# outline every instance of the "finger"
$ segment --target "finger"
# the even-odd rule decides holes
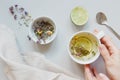
[[[93,72],[96,77],[100,76],[98,74],[98,73],[95,68],[93,68]]]
[[[111,80],[104,74],[100,73],[99,75],[101,79],[102,80]]]
[[[99,75],[95,68],[94,67],[93,71],[94,69],[94,73],[97,79],[100,80],[109,80],[109,79],[105,74],[99,73]]]
[[[93,68],[93,71],[95,76],[97,80],[102,80],[95,68]]]
[[[93,72],[95,76],[96,80],[102,80],[95,68],[93,68]]]
[[[110,38],[106,36],[104,36],[101,40],[101,41],[107,48],[110,53],[111,54],[115,53],[118,49],[116,47],[112,42]]]
[[[118,49],[118,50],[120,54],[120,49]]]
[[[88,80],[93,80],[93,75],[90,68],[90,65],[86,65],[84,66],[85,72],[85,79]]]
[[[99,47],[100,52],[105,62],[105,63],[109,60],[110,56],[110,55],[106,47],[105,47],[102,43]]]

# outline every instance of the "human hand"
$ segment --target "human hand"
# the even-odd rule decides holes
[[[84,66],[85,70],[85,80],[110,80],[106,77],[107,76],[101,73],[98,74],[96,70],[97,69],[92,69],[91,70],[90,65],[86,65]]]
[[[120,53],[119,48],[118,50],[112,42],[110,38],[106,36],[105,36],[101,39],[101,43],[102,43],[99,48],[101,54],[105,62],[106,69],[109,76],[111,80],[120,80],[120,68],[119,70],[120,66]]]

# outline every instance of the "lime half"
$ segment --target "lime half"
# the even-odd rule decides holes
[[[74,24],[79,26],[83,26],[86,22],[87,24],[88,18],[88,12],[83,8],[78,6],[74,8],[71,12],[71,19]]]

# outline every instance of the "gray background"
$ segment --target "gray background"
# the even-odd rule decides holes
[[[96,21],[95,16],[96,18],[96,13],[100,11],[105,12],[108,18],[108,23],[120,34],[120,10],[119,8],[120,4],[120,0],[0,0],[0,23],[3,24],[7,25],[10,28],[15,32],[16,36],[17,43],[20,50],[20,52],[35,51],[42,53],[46,56],[47,59],[56,64],[82,77],[83,77],[83,66],[78,64],[77,64],[71,60],[68,54],[67,48],[69,39],[73,33],[83,30],[93,31],[94,29],[103,30],[106,34],[110,36],[118,48],[120,48],[120,44],[118,39],[105,27],[97,24]],[[9,7],[15,4],[18,4],[22,6],[30,13],[33,18],[44,16],[47,16],[51,18],[55,23],[58,30],[58,32],[57,36],[54,41],[50,44],[45,46],[37,45],[39,44],[34,44],[34,42],[28,40],[27,36],[28,34],[28,28],[30,27],[20,26],[18,24],[13,18],[9,12]],[[89,14],[89,18],[88,22],[82,29],[73,25],[70,19],[70,13],[73,8],[77,6],[81,6],[85,8],[87,10]],[[103,61],[101,57],[97,60],[97,61],[93,63],[93,67],[94,66],[99,70],[97,71],[101,72],[105,73]],[[1,62],[0,65],[0,80],[7,80],[7,79],[3,73],[2,67],[4,67],[4,66]]]

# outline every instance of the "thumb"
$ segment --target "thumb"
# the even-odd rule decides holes
[[[99,75],[101,79],[102,80],[110,80],[105,74],[99,73]]]
[[[109,52],[105,46],[106,45],[101,44],[99,47],[100,52],[106,64],[107,62],[108,61],[109,61],[110,56]]]

